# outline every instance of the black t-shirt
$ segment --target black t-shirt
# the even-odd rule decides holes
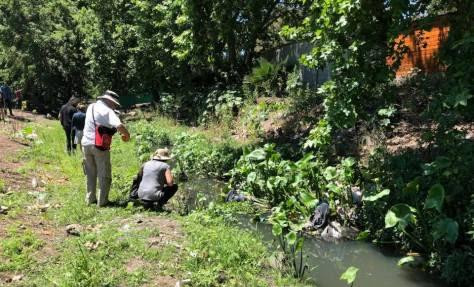
[[[72,118],[72,127],[78,130],[82,131],[84,128],[85,124],[85,120],[86,114],[82,112],[79,111],[75,113],[74,114]]]
[[[75,112],[76,114],[77,110],[74,106],[68,103],[64,105],[63,105],[60,110],[61,121],[61,125],[66,128],[70,128],[72,125],[72,118]]]

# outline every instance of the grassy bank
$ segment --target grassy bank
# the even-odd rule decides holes
[[[150,212],[127,203],[129,180],[136,172],[141,162],[137,154],[139,139],[129,143],[114,141],[112,154],[113,170],[113,184],[109,198],[116,204],[106,208],[85,205],[85,185],[80,155],[65,156],[63,132],[57,122],[45,122],[33,127],[38,136],[36,143],[22,153],[20,160],[23,164],[19,171],[25,179],[22,189],[0,196],[1,203],[10,209],[6,221],[8,233],[1,237],[0,273],[25,275],[16,285],[23,286],[174,286],[178,280],[191,279],[191,286],[266,286],[270,285],[293,286],[300,284],[282,275],[282,271],[269,266],[269,251],[256,234],[240,230],[225,221],[221,215],[205,210],[181,217],[172,212],[160,213]],[[159,123],[162,130],[168,132],[172,140],[182,133],[196,134],[206,140],[210,138],[203,133],[160,119]],[[78,237],[66,233],[67,229]],[[34,177],[33,189],[30,183]]]

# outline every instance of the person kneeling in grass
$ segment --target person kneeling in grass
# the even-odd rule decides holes
[[[138,176],[141,178],[138,189],[138,197],[144,204],[145,208],[150,208],[157,204],[159,209],[177,192],[178,186],[173,182],[173,178],[170,166],[165,162],[171,159],[168,149],[157,149],[150,160],[143,164]]]

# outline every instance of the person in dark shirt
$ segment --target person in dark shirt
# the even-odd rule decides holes
[[[0,93],[2,94],[5,107],[6,108],[8,108],[10,115],[11,116],[13,116],[12,107],[13,109],[13,94],[9,86],[5,84],[0,87]]]
[[[85,119],[86,115],[83,111],[82,112],[80,107],[79,107],[77,112],[73,114],[72,121],[72,131],[70,132],[74,133],[74,144],[77,145],[81,145],[82,135],[83,137],[83,131],[85,124]]]
[[[67,144],[66,145],[68,154],[76,149],[76,144],[74,144],[75,133],[72,127],[72,121],[73,115],[77,112],[77,108],[76,108],[79,103],[79,99],[75,97],[71,97],[67,103],[61,107],[59,114],[59,119],[64,130],[66,135]]]
[[[17,109],[22,109],[22,89],[20,89],[15,91],[15,95],[16,101]]]

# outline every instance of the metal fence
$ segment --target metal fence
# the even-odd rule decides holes
[[[311,88],[317,88],[323,83],[331,78],[330,69],[329,63],[324,69],[311,69],[300,64],[299,65],[299,60],[302,55],[306,54],[311,52],[313,45],[307,42],[301,42],[297,43],[289,44],[278,49],[276,49],[266,54],[269,60],[280,63],[285,62],[287,66],[292,67],[297,66],[300,70],[302,81],[303,83]]]

